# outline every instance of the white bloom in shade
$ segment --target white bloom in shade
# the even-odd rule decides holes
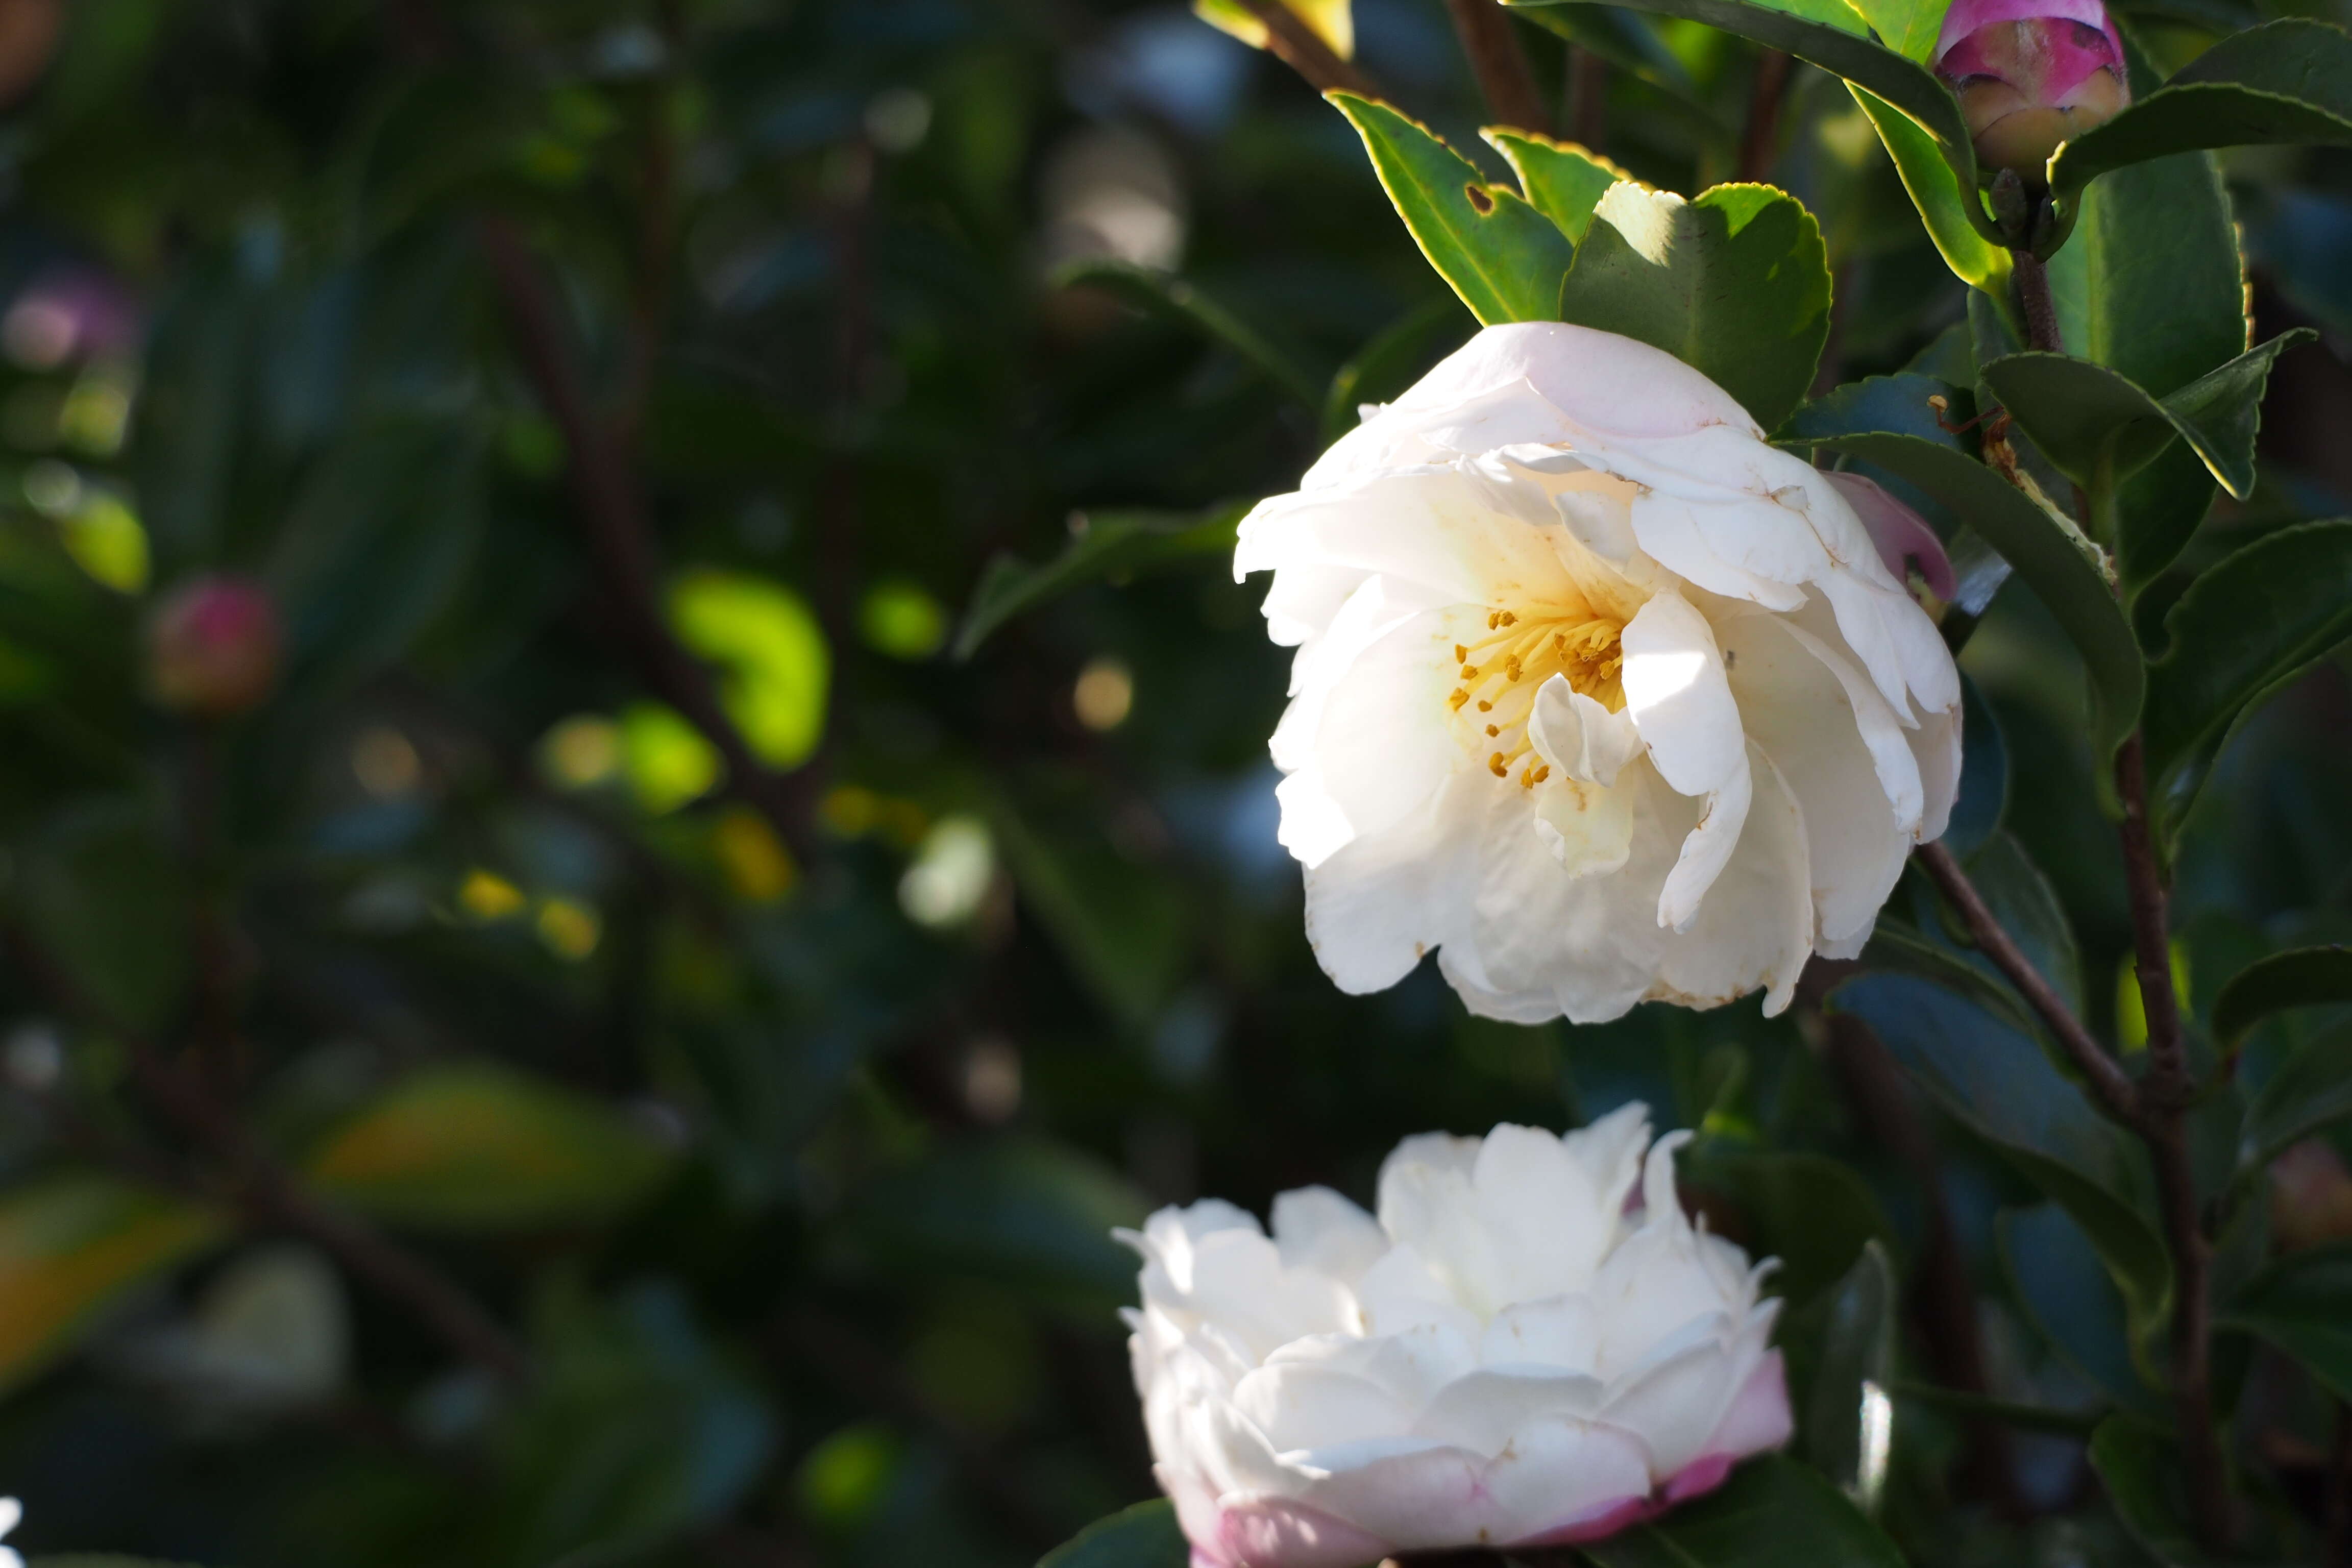
[[[1650,1145],[1646,1109],[1635,1104],[1566,1137],[1505,1124],[1483,1139],[1431,1134],[1405,1140],[1381,1168],[1376,1219],[1326,1188],[1307,1188],[1276,1197],[1270,1239],[1251,1215],[1216,1200],[1160,1211],[1127,1240],[1143,1255],[1140,1310],[1129,1310],[1130,1352],[1160,1482],[1174,1501],[1197,1568],[1358,1568],[1394,1552],[1469,1546],[1528,1547],[1595,1540],[1719,1484],[1737,1459],[1785,1443],[1792,1430],[1780,1356],[1768,1346],[1778,1302],[1758,1300],[1764,1266],[1689,1222],[1675,1201],[1673,1135]]]
[[[1936,627],[1885,564],[1850,494],[1865,502],[1897,563],[1933,545],[1932,532],[1883,527],[1900,503],[1773,447],[1732,396],[1670,355],[1626,338],[1569,324],[1521,323],[1489,328],[1332,447],[1294,493],[1266,500],[1242,524],[1235,572],[1274,572],[1265,609],[1274,640],[1297,647],[1289,706],[1270,743],[1283,779],[1281,840],[1306,867],[1307,934],[1322,965],[1345,991],[1391,986],[1431,950],[1472,1011],[1508,1020],[1608,1020],[1647,998],[1712,1006],[1763,986],[1769,1013],[1784,1007],[1809,953],[1857,954],[1912,846],[1941,835],[1958,783],[1960,684]]]
[[[23,1510],[20,1500],[12,1497],[0,1497],[0,1538],[4,1538],[14,1530],[22,1518]],[[24,1568],[24,1560],[15,1549],[0,1545],[0,1568]]]

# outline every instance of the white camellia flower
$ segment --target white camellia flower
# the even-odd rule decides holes
[[[17,1499],[11,1497],[0,1497],[0,1537],[5,1537],[14,1530],[22,1518],[22,1505]],[[0,1568],[24,1568],[23,1558],[15,1549],[0,1545]]]
[[[1275,573],[1265,608],[1274,640],[1297,647],[1289,707],[1273,737],[1285,844],[1306,867],[1307,934],[1323,967],[1345,991],[1391,986],[1435,947],[1443,973],[1474,1011],[1507,1020],[1607,1020],[1645,999],[1713,1006],[1763,986],[1767,1013],[1784,1007],[1809,953],[1857,954],[1912,846],[1941,835],[1958,784],[1960,737],[1958,675],[1935,626],[1897,578],[1906,552],[1948,593],[1950,577],[1931,531],[1867,479],[1822,472],[1771,445],[1730,395],[1668,354],[1624,337],[1558,322],[1492,326],[1332,447],[1293,493],[1265,500],[1241,525],[1236,574]]]
[[[1145,1258],[1129,1347],[1160,1482],[1173,1500],[1198,1568],[1360,1568],[1394,1552],[1469,1546],[1528,1547],[1595,1540],[1719,1484],[1737,1459],[1785,1443],[1792,1428],[1780,1356],[1768,1346],[1778,1302],[1758,1300],[1761,1274],[1739,1248],[1691,1225],[1675,1200],[1674,1152],[1686,1133],[1650,1142],[1646,1109],[1636,1103],[1566,1137],[1505,1124],[1483,1139],[1431,1134],[1405,1140],[1381,1168],[1377,1220],[1328,1189],[1307,1187],[1276,1198],[1270,1239],[1249,1214],[1215,1200],[1157,1213],[1130,1242]],[[1627,1212],[1637,1175],[1643,1201]]]

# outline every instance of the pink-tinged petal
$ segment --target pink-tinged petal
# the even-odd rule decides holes
[[[1935,57],[1940,68],[1954,45],[1988,26],[2042,18],[2063,19],[2099,29],[2116,40],[2116,57],[2121,58],[2120,40],[2102,0],[1953,0],[1942,21]]]
[[[1727,1456],[1713,1455],[1696,1460],[1669,1479],[1664,1490],[1664,1501],[1670,1506],[1711,1491],[1720,1485],[1731,1471],[1733,1461]]]
[[[1205,1555],[1215,1568],[1360,1568],[1387,1555],[1394,1544],[1329,1515],[1286,1499],[1260,1498],[1228,1502],[1220,1511],[1216,1539],[1205,1547],[1195,1542],[1195,1564]]]
[[[1705,1451],[1690,1468],[1718,1459],[1726,1465],[1758,1453],[1780,1448],[1793,1434],[1793,1419],[1787,1391],[1784,1360],[1780,1351],[1769,1351],[1758,1363],[1707,1441]],[[1669,1481],[1669,1492],[1676,1482]]]
[[[1860,517],[1886,567],[1898,583],[1908,583],[1910,565],[1916,564],[1927,587],[1941,600],[1948,601],[1958,595],[1957,580],[1943,544],[1925,521],[1873,480],[1862,475],[1832,471],[1826,476]]]
[[[1512,1543],[1514,1549],[1575,1545],[1603,1539],[1656,1517],[1664,1510],[1661,1501],[1647,1496],[1637,1496],[1609,1504],[1581,1517],[1569,1521],[1536,1537]]]

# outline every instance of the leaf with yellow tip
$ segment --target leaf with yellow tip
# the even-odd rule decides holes
[[[1352,58],[1354,39],[1350,0],[1282,0],[1283,4],[1342,59]],[[1194,0],[1192,10],[1202,19],[1255,48],[1266,48],[1268,40],[1265,25],[1249,6],[1237,0]]]
[[[48,1178],[0,1196],[0,1388],[19,1384],[68,1349],[109,1304],[211,1245],[225,1230],[223,1219],[209,1210],[103,1175],[74,1174]]]

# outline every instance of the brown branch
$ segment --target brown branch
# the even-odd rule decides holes
[[[1745,182],[1767,183],[1777,155],[1779,121],[1791,71],[1791,58],[1780,49],[1765,49],[1757,63],[1738,159],[1738,177]]]
[[[1446,0],[1454,26],[1489,110],[1502,125],[1549,134],[1553,127],[1512,22],[1496,0]]]
[[[759,811],[796,855],[811,853],[812,773],[780,774],[759,761],[720,703],[712,673],[673,638],[654,599],[658,570],[635,481],[612,434],[596,419],[574,370],[550,291],[520,238],[503,218],[485,218],[478,230],[525,373],[565,438],[568,475],[605,593],[615,637],[629,649],[647,683],[711,742],[726,763],[726,790]]]
[[[2045,266],[2028,249],[2012,250],[2014,282],[2021,313],[2027,328],[2028,347],[2048,353],[2064,353],[2056,309]]]
[[[1608,60],[1582,45],[1570,45],[1568,63],[1570,134],[1574,141],[1596,154],[1602,152],[1607,128]]]
[[[2000,924],[1949,848],[1939,842],[1920,846],[1915,856],[1961,917],[1979,950],[2000,969],[2048,1028],[2089,1084],[2097,1099],[2119,1122],[2137,1128],[2142,1121],[2134,1082],[2074,1014],[2063,997]]]
[[[1370,78],[1339,56],[1281,0],[1240,0],[1265,28],[1268,50],[1300,75],[1319,92],[1344,91],[1368,98],[1386,100],[1387,96]]]

